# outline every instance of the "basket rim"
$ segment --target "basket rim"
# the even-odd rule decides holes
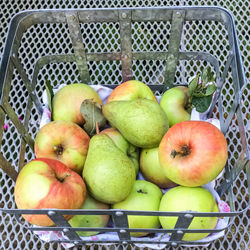
[[[61,9],[63,8],[57,9],[40,9],[24,10],[17,13],[11,18],[8,28],[5,42],[3,48],[3,53],[0,62],[0,72],[1,76],[0,81],[0,104],[2,100],[2,92],[6,76],[7,66],[9,63],[11,53],[13,45],[14,38],[18,29],[18,27],[23,20],[30,15],[36,13],[47,12],[61,12],[65,13],[67,12],[90,11],[113,11],[118,10],[116,11],[129,10],[144,10],[142,11],[149,10],[196,10],[207,9],[209,10],[214,9],[226,15],[227,20],[223,21],[229,21],[232,26],[233,38],[235,43],[234,50],[233,54],[235,54],[240,66],[238,70],[240,74],[238,75],[243,83],[240,91],[242,91],[247,84],[246,80],[241,56],[240,55],[240,49],[233,15],[231,11],[223,7],[217,6],[154,6],[152,7],[132,7],[110,8],[71,8]]]

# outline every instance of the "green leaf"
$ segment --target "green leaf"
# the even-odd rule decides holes
[[[51,87],[51,82],[48,80],[46,80],[45,82],[45,86],[47,95],[49,110],[51,111],[52,114],[52,100],[54,95],[52,85]]]
[[[192,100],[192,104],[196,109],[198,112],[202,113],[206,111],[209,107],[211,103],[213,95],[208,95],[210,96],[199,97],[193,96]]]
[[[206,96],[212,95],[214,93],[216,89],[216,85],[214,84],[210,84],[212,85],[208,85],[206,89]]]
[[[205,86],[208,81],[208,74],[207,74],[209,70],[209,68],[204,68],[202,71],[201,75],[202,85],[204,88]]]
[[[214,93],[216,89],[216,85],[214,84],[210,85],[209,85],[199,90],[196,90],[193,94],[193,96],[198,97],[204,97],[209,96],[214,94],[212,93]]]
[[[98,123],[100,129],[102,127],[106,124],[106,120],[104,117],[102,113],[102,109],[100,104],[93,101],[93,99],[87,99],[82,102],[80,109],[80,111],[85,121],[84,126],[83,126],[85,130],[89,135],[89,136],[93,136],[95,134],[96,130],[96,123]]]
[[[206,96],[206,94],[202,92],[202,90],[198,92],[193,93],[193,96],[196,97],[201,97],[199,98],[204,97]]]
[[[210,67],[209,66],[207,75],[208,81],[209,82],[215,82],[216,77],[214,73],[212,72]]]
[[[198,74],[190,83],[188,87],[188,96],[191,97],[195,91],[198,85],[198,83],[200,75]]]

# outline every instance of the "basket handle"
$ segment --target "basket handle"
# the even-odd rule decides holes
[[[168,49],[168,55],[166,63],[165,71],[164,84],[164,91],[172,87],[174,82],[175,75],[178,59],[179,61],[179,54],[180,42],[181,40],[184,21],[185,11],[183,10],[175,10],[173,12],[171,24],[171,30]]]

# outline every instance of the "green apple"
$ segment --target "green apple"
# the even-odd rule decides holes
[[[160,203],[162,196],[162,192],[160,188],[154,184],[150,182],[143,180],[136,180],[136,181],[131,192],[126,199],[120,202],[113,205],[113,209],[135,210],[146,211],[158,211]],[[128,215],[128,220],[129,228],[160,228],[159,217],[157,216],[150,216],[132,215]],[[131,236],[138,237],[144,236],[148,234],[147,232],[130,232]]]
[[[102,105],[102,101],[97,92],[93,88],[86,84],[80,83],[76,83],[74,84],[70,84],[63,87],[55,94],[52,100],[52,118],[56,121],[60,120],[65,121],[70,121],[76,123],[81,126],[85,122],[80,110],[81,105],[84,100],[91,99],[96,102]]]
[[[170,180],[166,175],[161,166],[159,162],[158,151],[158,147],[149,149],[144,149],[141,151],[140,158],[140,170],[144,178],[149,181],[155,184],[161,188],[170,188],[176,186],[177,186],[177,184]]]
[[[162,199],[161,199],[159,211],[178,212],[182,211],[205,212],[218,212],[219,210],[218,206],[211,192],[205,188],[201,187],[189,187],[179,186],[171,189],[163,195]],[[217,223],[218,219],[217,217],[194,217],[188,229],[214,229]],[[159,217],[161,225],[165,229],[174,229],[175,225],[177,221],[177,217],[171,216],[161,216]],[[209,233],[185,233],[183,237],[183,241],[192,241],[199,240],[209,235]]]
[[[166,114],[169,122],[170,127],[179,122],[184,121],[190,120],[191,116],[191,113],[187,106],[188,102],[188,88],[184,86],[178,86],[170,89],[165,92],[162,96],[160,102],[160,106],[162,107]]]
[[[109,136],[113,141],[117,147],[121,149],[124,153],[126,153],[129,158],[130,158],[134,165],[136,174],[138,174],[139,168],[139,149],[133,145],[128,142],[117,129],[113,128],[108,128],[101,131],[101,134],[105,134]]]
[[[72,227],[105,227],[107,224],[109,220],[110,216],[108,215],[76,215],[71,219],[70,218],[69,222]],[[86,199],[85,202],[81,208],[82,209],[109,209],[110,207],[109,205],[96,200],[87,193]],[[77,231],[78,235],[81,236],[85,237],[86,236],[90,236],[98,234],[100,232],[92,231]]]

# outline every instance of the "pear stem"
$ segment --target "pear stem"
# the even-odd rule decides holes
[[[99,126],[98,122],[96,122],[96,134],[99,134],[100,133]]]

